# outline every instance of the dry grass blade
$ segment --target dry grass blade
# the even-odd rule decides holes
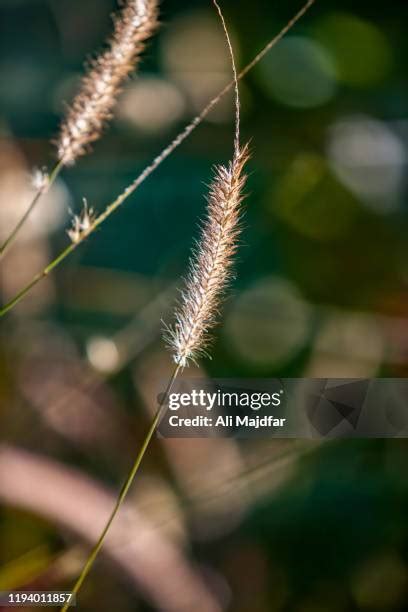
[[[65,466],[48,457],[39,455],[11,446],[0,444],[0,502],[41,517],[45,520],[61,526],[85,542],[91,543],[97,540],[100,531],[114,501],[114,494],[97,481],[85,476],[81,472]],[[170,612],[188,612],[192,610],[203,612],[221,612],[219,605],[198,571],[189,561],[186,554],[177,543],[170,539],[151,522],[148,512],[144,512],[131,503],[118,519],[106,545],[106,555],[118,566],[118,572],[141,592],[155,610]],[[109,606],[102,606],[105,610],[114,609]]]

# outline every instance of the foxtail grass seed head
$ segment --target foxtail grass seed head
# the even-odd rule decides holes
[[[210,186],[207,216],[203,223],[201,235],[192,258],[189,271],[179,305],[176,311],[176,323],[166,331],[168,344],[173,353],[175,362],[183,368],[204,353],[210,342],[210,330],[215,325],[221,300],[232,274],[233,259],[237,249],[240,230],[240,218],[243,190],[246,180],[243,170],[248,158],[248,145],[239,150],[228,167],[218,166],[215,170],[215,176]]]
[[[91,144],[99,138],[104,126],[111,117],[118,96],[124,82],[139,62],[146,40],[150,38],[158,25],[158,0],[127,0],[119,14],[114,17],[114,32],[108,43],[108,48],[91,62],[89,70],[83,79],[80,90],[68,110],[57,141],[58,159],[64,165],[71,165],[89,150]]]
[[[96,217],[93,208],[89,208],[87,201],[84,197],[83,202],[83,208],[80,215],[74,215],[72,218],[71,228],[66,231],[72,243],[74,244],[78,243],[91,228],[94,221]]]

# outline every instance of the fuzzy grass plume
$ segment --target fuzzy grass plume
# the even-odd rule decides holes
[[[62,165],[72,165],[76,159],[87,152],[91,144],[99,138],[106,122],[111,118],[113,109],[124,82],[138,63],[146,42],[158,26],[158,0],[127,0],[121,12],[114,19],[114,32],[108,44],[108,49],[92,61],[88,73],[84,76],[80,90],[68,110],[66,118],[62,124],[59,137],[57,141],[58,158]]]
[[[213,0],[221,20],[231,57],[235,86],[236,118],[236,127],[233,160],[226,166],[222,165],[215,167],[215,176],[209,188],[207,215],[202,225],[201,236],[195,248],[179,306],[176,310],[174,326],[166,330],[166,337],[175,361],[178,366],[183,368],[206,352],[211,340],[210,331],[216,322],[221,301],[232,275],[232,266],[237,249],[240,229],[241,204],[243,200],[243,190],[246,180],[243,170],[249,156],[248,145],[240,147],[240,103],[238,79],[233,50],[228,30],[220,7],[217,0]]]
[[[248,155],[248,146],[241,148],[228,166],[218,166],[215,170],[215,177],[210,187],[207,216],[202,227],[201,237],[197,245],[191,262],[185,288],[181,294],[181,301],[176,312],[176,323],[167,333],[168,344],[173,352],[175,362],[183,368],[191,361],[195,361],[201,354],[205,353],[210,341],[209,333],[216,321],[220,303],[231,276],[234,257],[237,250],[240,227],[241,204],[243,199],[243,190],[246,178],[243,171]]]

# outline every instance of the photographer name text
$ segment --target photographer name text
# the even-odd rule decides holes
[[[284,427],[286,422],[286,418],[281,418],[270,415],[262,417],[258,416],[253,417],[247,416],[232,415],[220,416],[215,419],[211,417],[200,415],[193,417],[180,417],[177,415],[172,415],[168,418],[168,422],[171,427],[215,428],[239,428],[241,427],[257,429],[267,427],[267,428],[276,427]]]

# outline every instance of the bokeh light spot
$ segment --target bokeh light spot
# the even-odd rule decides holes
[[[373,85],[384,79],[390,69],[392,62],[391,50],[383,33],[374,25],[355,16],[344,13],[334,13],[322,20],[316,31],[317,38],[331,54],[335,61],[339,79],[344,83],[351,86],[364,87]]]
[[[362,116],[354,116],[337,121],[329,130],[328,156],[336,176],[350,189],[360,197],[372,208],[379,212],[385,212],[398,206],[398,198],[403,186],[406,158],[406,152],[402,140],[383,122],[370,117]]]
[[[310,316],[309,307],[304,301],[295,287],[290,282],[272,277],[260,280],[238,298],[227,320],[225,330],[231,347],[239,357],[253,365],[264,366],[279,366],[288,361],[299,351],[306,342],[309,331]]]
[[[370,559],[360,569],[354,577],[352,590],[356,601],[360,609],[367,610],[378,610],[380,611],[402,609],[400,607],[405,600],[408,583],[408,577],[407,568],[403,560],[395,553],[390,553]]]
[[[159,133],[166,129],[170,128],[174,123],[182,118],[185,110],[185,103],[183,95],[175,85],[168,81],[155,77],[144,77],[139,79],[132,86],[128,87],[123,96],[119,108],[119,115],[121,119],[126,121],[139,130],[148,133]]]
[[[194,11],[177,18],[162,38],[162,62],[164,70],[171,80],[179,86],[186,96],[193,110],[197,112],[228,83],[231,78],[231,64],[222,29],[214,15],[206,11]],[[216,122],[230,121],[235,116],[232,101],[232,95],[227,95],[213,110],[207,119]],[[237,64],[239,62],[239,45],[231,32]]]
[[[358,205],[352,194],[339,183],[333,175],[325,159],[315,154],[305,153],[299,155],[288,168],[282,179],[272,202],[275,213],[287,224],[300,233],[310,238],[325,241],[329,241],[341,238],[349,232],[354,220]]]
[[[118,349],[115,343],[111,339],[97,336],[99,337],[93,337],[88,340],[86,348],[87,356],[90,363],[94,368],[96,370],[103,373],[110,373],[115,371],[119,365],[120,361],[120,357]]]
[[[316,337],[315,343],[307,373],[309,377],[342,378],[363,378],[374,377],[378,372],[384,353],[384,339],[379,325],[375,318],[367,314],[351,312],[333,311],[325,319]]]
[[[278,101],[288,106],[300,108],[318,107],[328,102],[336,94],[336,76],[334,64],[328,52],[318,43],[303,37],[292,37],[285,38],[275,49],[273,53],[269,55],[259,64],[258,71],[262,84],[267,92]]]

